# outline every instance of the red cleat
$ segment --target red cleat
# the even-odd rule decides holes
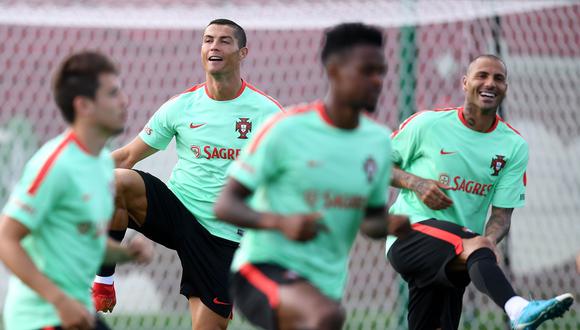
[[[108,285],[94,282],[92,289],[92,296],[93,302],[95,306],[96,311],[107,312],[112,312],[116,304],[116,296],[114,286],[114,284]]]

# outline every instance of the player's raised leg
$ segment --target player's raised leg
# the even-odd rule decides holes
[[[115,169],[115,212],[109,228],[109,236],[119,242],[123,240],[130,221],[133,223],[133,228],[139,228],[145,223],[147,208],[147,202],[145,186],[143,179],[138,173],[133,170],[127,169]],[[108,312],[112,312],[116,304],[116,294],[114,284],[114,275],[116,264],[111,265],[103,265],[99,270],[93,284],[92,291],[93,302],[97,311]]]

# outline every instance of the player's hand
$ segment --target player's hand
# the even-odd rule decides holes
[[[152,242],[141,235],[137,235],[131,240],[127,246],[127,250],[128,249],[133,261],[140,263],[148,263],[152,261],[154,254],[154,250]]]
[[[435,180],[425,179],[421,179],[414,185],[413,189],[421,201],[425,204],[430,208],[434,210],[440,210],[445,209],[451,206],[453,202],[442,190],[443,189],[447,190],[452,188]]]
[[[84,305],[77,301],[67,296],[64,296],[55,304],[61,323],[62,328],[66,330],[90,330],[94,328],[96,323],[95,315],[88,311]]]
[[[580,273],[580,252],[579,252],[576,257],[576,270],[579,275]]]
[[[388,215],[388,234],[393,235],[400,239],[404,238],[412,232],[411,225],[408,216],[398,215]]]
[[[307,241],[315,238],[319,231],[328,231],[328,228],[323,224],[318,221],[322,216],[318,213],[312,213],[308,214],[298,214],[281,217],[278,221],[277,227],[288,239],[299,241]]]

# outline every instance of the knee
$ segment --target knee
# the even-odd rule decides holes
[[[310,328],[320,330],[324,330],[341,329],[343,324],[345,320],[345,313],[343,309],[337,304],[333,304],[323,307],[319,308],[314,315],[315,316],[313,320],[312,325]]]
[[[464,252],[466,255],[466,257],[468,257],[474,252],[481,249],[488,249],[493,251],[495,247],[494,246],[492,242],[487,238],[483,236],[479,236],[469,239],[464,239],[463,242]]]

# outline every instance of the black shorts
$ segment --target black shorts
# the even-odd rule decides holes
[[[277,265],[264,263],[257,264],[245,264],[232,276],[231,285],[231,292],[236,306],[247,319],[253,324],[267,330],[274,330],[278,329],[277,320],[277,310],[279,303],[278,286],[306,280],[296,273]]]
[[[230,266],[235,251],[239,244],[213,235],[199,223],[195,217],[162,181],[150,174],[135,169],[143,179],[146,187],[147,207],[147,212],[144,224],[141,228],[134,221],[129,221],[129,227],[140,232],[150,239],[168,248],[176,251],[180,259],[183,270],[180,293],[187,298],[198,297],[209,308],[224,318],[231,317],[232,303],[229,293],[229,284]]]
[[[93,330],[111,330],[108,326],[101,318],[97,317],[96,320],[96,324]],[[37,330],[62,330],[64,329],[60,326],[48,326],[44,327]]]
[[[450,262],[463,251],[462,239],[472,238],[478,235],[466,228],[447,221],[431,219],[413,224],[414,232],[404,239],[397,240],[391,247],[387,255],[388,259],[393,267],[409,284],[409,329],[457,329],[461,315],[463,294],[470,281],[468,271],[452,272],[448,271],[447,266]]]

